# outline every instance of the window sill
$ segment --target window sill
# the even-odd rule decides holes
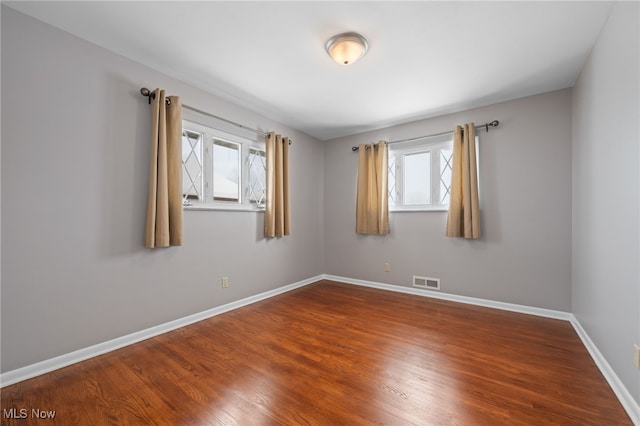
[[[257,213],[264,212],[264,208],[260,209],[252,205],[251,206],[243,205],[230,205],[208,204],[195,204],[191,205],[183,205],[183,211],[223,211],[246,212],[255,212]]]
[[[394,208],[390,208],[389,211],[391,213],[396,213],[417,212],[448,212],[449,208],[448,206],[438,206],[424,207],[412,207]]]

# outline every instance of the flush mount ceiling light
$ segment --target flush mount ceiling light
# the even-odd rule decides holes
[[[348,32],[346,33],[338,34],[327,41],[325,48],[334,61],[342,65],[348,65],[354,63],[364,55],[368,48],[367,40],[359,34],[352,32]]]

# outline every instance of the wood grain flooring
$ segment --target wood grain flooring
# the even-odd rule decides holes
[[[630,420],[569,323],[561,321],[332,282],[322,281],[169,333],[2,389],[2,425],[54,424],[59,425],[543,425],[632,425]],[[37,419],[38,413],[55,411],[54,419]]]

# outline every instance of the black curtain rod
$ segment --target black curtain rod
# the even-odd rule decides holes
[[[448,131],[446,132],[442,132],[434,134],[421,136],[412,138],[394,141],[388,142],[388,144],[407,142],[428,138],[450,134],[455,133],[452,131]],[[490,127],[499,127],[499,120],[495,120],[481,125],[476,125],[475,128],[477,130],[485,129],[487,133]],[[352,146],[352,151],[358,151],[360,147],[356,146]]]
[[[225,122],[240,128],[251,131],[266,138],[267,133],[259,130],[248,127],[236,122],[227,119],[201,110],[184,104],[183,103],[182,107],[191,110],[200,114],[214,118]],[[140,93],[141,95],[149,98],[149,104],[155,97],[155,93],[151,91],[147,88],[141,88]],[[165,99],[168,106],[170,103],[170,98]]]

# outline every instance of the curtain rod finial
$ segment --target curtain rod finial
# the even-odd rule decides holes
[[[150,91],[148,88],[143,87],[143,88],[140,89],[140,92],[142,96],[148,97],[148,101],[150,105],[151,103],[151,99],[155,99],[155,93]]]

